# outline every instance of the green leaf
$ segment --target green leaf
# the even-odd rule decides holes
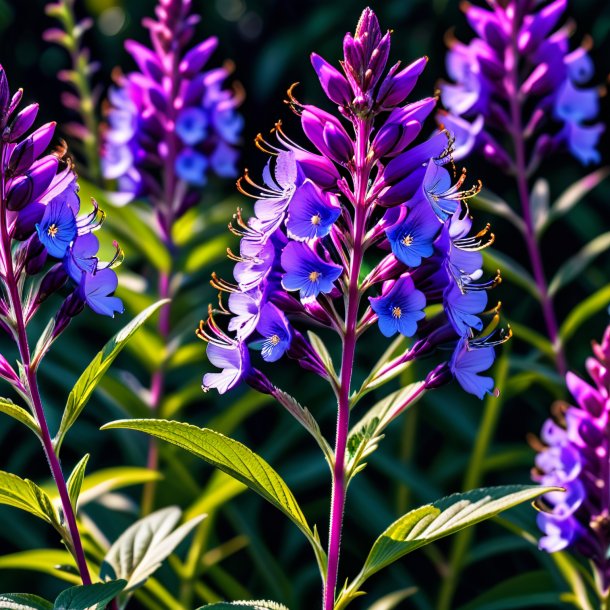
[[[78,501],[84,478],[86,468],[90,455],[86,454],[77,464],[71,474],[67,482],[67,486],[70,499],[73,508],[76,513],[77,509]]]
[[[534,184],[530,197],[530,205],[533,223],[536,231],[539,231],[543,225],[548,215],[550,202],[550,187],[548,181],[543,178],[539,178]]]
[[[104,610],[109,602],[113,599],[126,587],[126,580],[117,580],[112,582],[97,583],[90,585],[82,586],[76,586],[65,590],[56,598],[53,610]]]
[[[410,587],[405,589],[393,592],[378,600],[370,606],[368,610],[392,610],[397,607],[399,603],[416,594],[418,590],[417,587]]]
[[[132,467],[117,467],[115,468],[103,469],[86,476],[84,479],[80,496],[79,503],[83,505],[95,500],[101,496],[114,490],[158,480],[162,478],[161,473],[146,468]]]
[[[311,530],[301,509],[288,486],[275,470],[264,460],[241,443],[209,429],[199,428],[185,423],[163,420],[146,419],[142,420],[121,420],[107,424],[101,429],[130,429],[144,432],[162,440],[169,442],[190,452],[230,475],[246,485],[259,494],[290,518],[312,543],[319,563],[323,557],[323,552],[317,538]]]
[[[50,602],[38,596],[29,594],[15,594],[9,593],[7,594],[0,594],[0,610],[53,610],[53,604]]]
[[[287,607],[277,603],[264,600],[256,600],[258,601],[226,602],[221,602],[217,604],[208,604],[196,609],[199,610],[203,610],[206,608],[215,608],[215,610],[235,610],[235,608],[250,608],[250,610],[288,610]]]
[[[503,278],[509,282],[519,286],[529,293],[538,300],[540,299],[539,291],[533,278],[525,268],[508,256],[496,250],[487,249],[483,253],[484,267],[487,271],[494,272],[500,268]]]
[[[94,358],[78,380],[68,396],[66,407],[63,413],[58,433],[54,441],[55,446],[58,451],[66,434],[70,428],[75,422],[86,405],[93,391],[114,360],[125,346],[127,342],[143,323],[169,300],[164,300],[156,303],[142,312],[113,337]]]
[[[423,546],[494,516],[501,512],[524,502],[530,501],[552,489],[539,486],[504,486],[479,489],[449,496],[433,503],[411,511],[390,525],[375,542],[360,574],[343,594],[346,599],[354,595],[365,580],[380,570],[396,561],[405,555]]]
[[[592,190],[610,175],[610,167],[605,167],[596,170],[571,185],[556,201],[551,208],[547,216],[545,221],[539,228],[538,234],[540,235],[556,220],[567,213]]]
[[[337,376],[331,356],[323,340],[317,335],[311,331],[308,331],[308,337],[313,348],[320,358],[326,370],[331,378],[337,379]]]
[[[549,288],[550,297],[554,295],[561,289],[580,276],[581,273],[592,263],[594,259],[607,250],[610,246],[610,232],[606,232],[598,236],[581,249],[577,254],[573,256],[560,267],[550,283]]]
[[[24,424],[38,436],[40,436],[40,429],[36,421],[28,411],[17,405],[7,398],[0,398],[0,412],[4,413]]]
[[[0,504],[3,504],[15,507],[30,513],[44,520],[55,527],[59,524],[58,516],[50,498],[47,493],[30,480],[23,479],[11,473],[0,471]]]
[[[100,574],[101,578],[123,579],[127,582],[123,589],[128,592],[142,586],[149,577],[161,566],[163,561],[167,558],[190,532],[196,526],[204,519],[206,515],[199,515],[175,529],[181,518],[182,512],[178,507],[169,507],[153,513],[133,524],[116,540],[107,553],[101,568]]]
[[[522,233],[524,234],[526,230],[525,223],[512,209],[504,200],[494,193],[486,189],[482,189],[480,193],[475,196],[472,200],[476,208],[491,213],[508,220]]]
[[[567,342],[586,321],[610,304],[610,284],[602,288],[586,299],[573,309],[563,323],[560,328],[559,334],[563,342]]]
[[[71,583],[76,584],[80,582],[80,578],[77,573],[73,558],[68,551],[55,549],[38,549],[36,550],[19,552],[0,556],[0,569],[35,571],[51,575],[51,576],[62,579]]]

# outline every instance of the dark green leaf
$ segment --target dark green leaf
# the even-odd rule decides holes
[[[126,580],[115,580],[117,581],[106,582],[83,586],[76,586],[65,590],[56,598],[53,610],[104,610],[109,602],[113,599],[126,587]]]
[[[581,326],[586,321],[610,304],[610,285],[602,288],[586,299],[573,309],[561,326],[559,333],[563,342],[567,342]]]
[[[15,594],[9,593],[7,594],[0,594],[0,610],[53,610],[53,604],[50,602],[38,596],[29,594]]]

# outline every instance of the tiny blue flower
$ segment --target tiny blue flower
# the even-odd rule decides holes
[[[261,346],[261,354],[264,360],[268,362],[275,362],[284,354],[289,347],[292,337],[292,332],[285,316],[276,306],[271,303],[267,303],[261,308],[260,318],[257,327],[257,331],[263,338]]]
[[[181,111],[176,122],[176,132],[182,140],[186,146],[193,146],[203,140],[207,136],[208,117],[202,108],[190,107]]]
[[[76,238],[77,232],[77,228],[76,219],[73,211],[67,204],[65,197],[56,197],[47,205],[40,223],[35,226],[40,240],[47,250],[48,254],[56,258],[63,258],[72,242]]]
[[[208,166],[208,162],[205,156],[191,149],[185,149],[177,156],[175,166],[176,172],[181,179],[190,184],[198,186],[203,186],[207,183],[206,173]]]

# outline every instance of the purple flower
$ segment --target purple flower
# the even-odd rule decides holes
[[[99,242],[96,236],[92,233],[88,233],[77,237],[69,251],[64,258],[64,263],[71,278],[76,282],[80,282],[83,273],[93,274],[97,270],[98,262],[97,253],[99,249]]]
[[[124,309],[121,299],[112,295],[116,289],[118,284],[117,276],[112,269],[106,268],[98,270],[95,274],[84,274],[83,278],[79,286],[81,296],[90,308],[97,313],[111,317],[116,313],[122,313]]]
[[[206,172],[208,165],[208,161],[204,155],[192,149],[185,149],[179,153],[176,159],[175,166],[176,172],[179,177],[189,183],[200,187],[205,185],[207,181]]]
[[[472,347],[464,337],[459,342],[454,352],[449,365],[452,373],[465,391],[475,395],[481,400],[486,394],[493,394],[494,390],[494,380],[490,377],[482,376],[478,374],[490,369],[494,361],[495,357],[494,351],[492,347]]]
[[[36,225],[37,234],[39,239],[50,255],[56,258],[63,258],[70,245],[76,237],[77,233],[76,219],[73,211],[66,203],[65,199],[57,197],[46,206],[41,222]]]
[[[487,305],[488,297],[486,292],[482,290],[463,292],[457,284],[452,284],[445,292],[445,308],[448,317],[457,332],[460,336],[467,336],[471,329],[480,331],[483,327],[482,321],[477,315],[483,312]]]
[[[276,362],[286,351],[290,345],[292,337],[292,332],[285,316],[277,307],[270,303],[266,303],[262,308],[260,314],[260,318],[256,328],[257,331],[263,338],[261,345],[261,354],[264,360],[268,362]]]
[[[203,378],[203,387],[205,391],[215,387],[219,393],[222,394],[234,387],[241,381],[249,362],[248,352],[246,346],[236,342],[224,346],[214,343],[209,343],[206,352],[208,358],[212,365],[223,370],[218,373],[206,373]]]
[[[396,281],[387,292],[376,298],[369,297],[372,310],[377,314],[380,332],[386,337],[390,337],[397,333],[411,338],[417,331],[417,322],[425,317],[424,309],[426,305],[426,299],[424,294],[416,289],[411,276],[403,276]]]
[[[285,273],[282,278],[282,286],[289,291],[299,291],[301,300],[307,300],[315,298],[321,293],[330,293],[334,286],[334,282],[343,274],[343,268],[338,265],[325,262],[307,245],[297,242],[290,242],[285,248],[282,254],[281,263]]]
[[[330,197],[322,191],[310,180],[306,180],[295,192],[291,199],[288,209],[289,216],[286,224],[289,236],[296,240],[307,240],[327,236],[332,226],[338,218],[341,212],[340,206],[331,203]]]

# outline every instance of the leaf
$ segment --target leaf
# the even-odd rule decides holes
[[[88,503],[112,491],[133,485],[142,484],[151,481],[161,480],[162,476],[161,473],[146,468],[130,467],[115,467],[117,468],[102,469],[85,477],[83,483],[79,501],[81,505]]]
[[[58,516],[50,498],[47,493],[30,480],[23,479],[11,473],[0,471],[0,504],[3,504],[15,507],[30,513],[44,520],[55,527],[59,525]]]
[[[534,184],[530,197],[530,207],[534,226],[536,231],[539,231],[546,220],[549,212],[550,198],[550,187],[548,181],[543,178],[539,178]]]
[[[549,288],[549,295],[553,296],[562,288],[578,277],[588,266],[595,258],[610,248],[610,232],[606,232],[598,236],[581,249],[577,254],[573,256],[560,267],[550,283]]]
[[[518,216],[506,202],[494,193],[486,189],[482,189],[473,199],[474,204],[477,208],[504,218],[510,221],[521,233],[525,233],[526,229],[525,224],[522,219]]]
[[[80,581],[73,558],[67,550],[47,549],[38,549],[36,550],[19,552],[0,556],[0,569],[23,570],[30,570],[48,574],[67,581],[76,584]],[[69,571],[63,567],[70,567]]]
[[[53,604],[50,602],[38,596],[29,594],[18,594],[9,593],[7,594],[0,594],[0,610],[53,610]]]
[[[539,228],[538,234],[540,235],[556,220],[567,213],[592,190],[610,175],[610,167],[605,167],[596,170],[576,182],[569,187],[564,192],[556,201],[551,208],[545,222]]]
[[[398,604],[408,598],[416,594],[418,590],[417,587],[410,587],[405,589],[393,592],[376,601],[375,603],[370,606],[368,610],[392,610],[397,607]]]
[[[68,492],[72,506],[75,512],[77,511],[78,500],[81,490],[84,478],[86,468],[90,455],[86,454],[77,464],[71,474],[67,482]]]
[[[248,486],[288,516],[306,536],[316,551],[317,559],[321,562],[323,554],[319,541],[311,530],[301,509],[286,483],[268,463],[244,445],[212,430],[196,427],[185,423],[163,420],[148,419],[140,420],[121,420],[107,424],[101,429],[130,429],[144,432],[182,448],[203,459]]]
[[[513,332],[513,336],[515,339],[522,340],[534,346],[537,350],[546,355],[549,359],[554,360],[556,356],[552,343],[545,337],[541,334],[527,326],[510,319],[510,326]]]
[[[250,608],[250,610],[288,610],[287,607],[277,603],[264,600],[256,600],[258,601],[227,602],[221,602],[217,604],[209,604],[197,608],[197,610],[203,610],[206,608],[215,608],[215,610],[234,610],[236,607],[241,608]]]
[[[314,350],[320,358],[326,370],[331,378],[337,379],[337,376],[331,356],[322,339],[317,335],[311,331],[308,331],[307,334],[310,342]]]
[[[28,411],[12,402],[12,401],[6,398],[0,398],[0,412],[4,413],[24,424],[38,436],[40,436],[40,429],[36,421]]]
[[[487,271],[494,272],[499,268],[504,279],[521,287],[535,298],[540,301],[540,295],[533,278],[525,268],[508,256],[496,250],[492,251],[488,249],[483,252],[484,267]]]
[[[433,503],[411,511],[393,523],[375,542],[361,572],[349,589],[357,588],[370,576],[409,553],[425,545],[470,526],[495,516],[501,512],[524,502],[530,501],[552,489],[539,486],[504,486],[479,489],[449,496]]]
[[[65,590],[56,598],[53,610],[104,610],[109,602],[113,599],[126,587],[126,580],[117,580],[112,582],[97,583],[90,585],[72,587]]]
[[[169,507],[153,513],[133,524],[116,540],[107,553],[101,568],[100,578],[124,579],[128,583],[123,587],[126,592],[131,591],[139,587],[160,567],[162,563],[175,549],[190,532],[194,528],[201,522],[205,515],[199,515],[174,530],[180,520],[182,513],[178,507]]]
[[[586,299],[573,309],[560,327],[559,334],[562,341],[566,342],[574,335],[581,325],[610,304],[610,284],[602,288]]]
[[[57,451],[60,447],[66,434],[75,422],[86,405],[93,391],[114,360],[125,346],[127,342],[140,326],[162,306],[169,300],[159,301],[142,312],[113,337],[94,358],[78,380],[68,396],[66,407],[63,413],[58,433],[54,442]]]

